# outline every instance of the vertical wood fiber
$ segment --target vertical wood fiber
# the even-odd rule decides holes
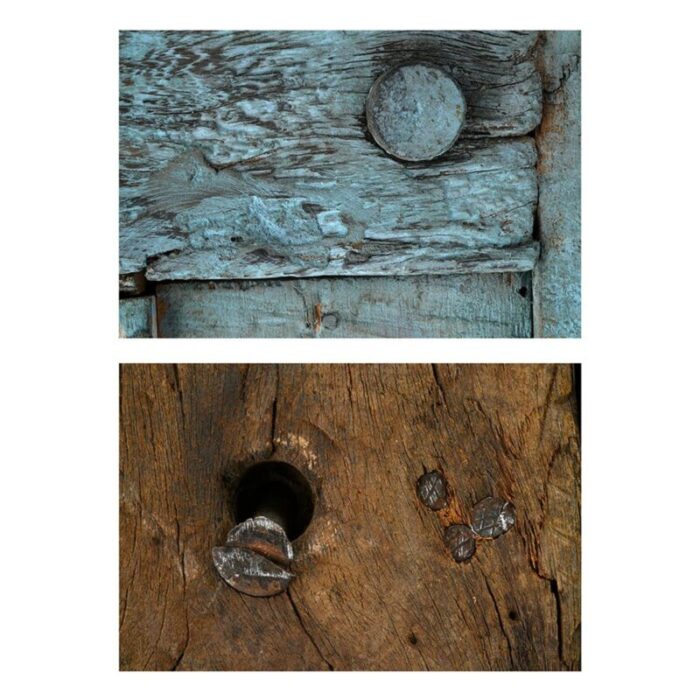
[[[120,665],[124,670],[571,670],[580,668],[580,494],[579,441],[571,367],[544,365],[250,365],[126,365],[121,368],[120,575]],[[211,561],[211,547],[222,542],[233,521],[229,499],[245,465],[270,458],[291,462],[308,478],[317,499],[310,528],[294,542],[296,579],[285,595],[255,600],[230,589],[218,576]],[[516,507],[516,526],[497,540],[481,543],[472,562],[458,565],[447,555],[442,527],[462,520],[473,504],[491,494],[511,500]],[[434,469],[442,469],[454,494],[450,508],[435,514],[418,502],[415,485],[421,474]]]
[[[541,52],[541,69],[543,76],[544,100],[542,121],[537,131],[539,196],[538,213],[541,256],[533,274],[534,308],[534,328],[536,337],[581,337],[581,125],[580,120],[581,98],[581,36],[579,31],[544,31]]]

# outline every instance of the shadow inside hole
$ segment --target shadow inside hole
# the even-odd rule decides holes
[[[233,494],[233,509],[235,521],[239,523],[249,518],[261,515],[268,517],[282,526],[290,540],[298,538],[307,528],[313,515],[314,507],[314,498],[309,482],[300,471],[290,464],[277,461],[268,461],[253,465],[244,472]]]

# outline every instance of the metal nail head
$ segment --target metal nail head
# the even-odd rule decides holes
[[[466,116],[466,102],[461,88],[450,75],[438,67],[423,63],[409,63],[394,67],[376,80],[369,92],[366,102],[367,126],[376,143],[385,151],[396,158],[407,161],[422,161],[434,159],[447,151],[456,141],[464,125]]]
[[[478,537],[490,539],[496,538],[508,531],[516,522],[515,508],[513,504],[501,498],[490,496],[477,503],[472,510],[471,517],[472,529]]]
[[[293,559],[293,550],[285,531],[281,526],[266,516],[257,516],[241,522],[229,532],[224,546],[213,548],[212,553],[214,564],[221,577],[234,589],[251,596],[264,597],[275,595],[285,591],[295,576],[290,570]]]
[[[458,524],[447,527],[444,534],[445,542],[453,559],[457,562],[462,562],[467,561],[472,557],[476,550],[476,543],[471,528],[462,524]]]
[[[417,483],[417,491],[419,498],[423,504],[431,509],[436,511],[446,507],[448,503],[447,483],[444,477],[439,471],[431,471],[421,476]]]

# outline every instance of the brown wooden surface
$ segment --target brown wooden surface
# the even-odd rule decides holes
[[[121,370],[120,579],[120,667],[125,670],[567,670],[580,668],[580,461],[572,369],[568,366],[534,365],[380,365],[215,365],[124,365]],[[246,465],[272,457],[295,464],[309,479],[317,497],[314,517],[306,532],[294,542],[296,579],[286,594],[264,600],[245,597],[227,586],[215,573],[210,548],[223,542],[232,521],[230,498],[237,477]],[[472,562],[460,565],[450,559],[442,541],[442,526],[466,515],[473,504],[489,494],[509,498],[517,509],[516,527],[495,541],[481,543]],[[415,484],[422,472],[442,468],[455,494],[446,515],[430,512],[416,499]]]

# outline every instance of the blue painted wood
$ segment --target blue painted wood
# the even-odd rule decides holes
[[[509,273],[505,274],[359,279],[338,278],[206,283],[165,283],[157,285],[159,336],[166,337],[527,337],[532,336],[531,277],[529,273]]]
[[[580,141],[581,37],[579,31],[552,31],[543,33],[541,68],[543,74],[544,96],[543,120],[537,133],[539,195],[538,208],[539,230],[542,253],[533,275],[534,311],[534,330],[537,337],[581,337],[581,270]]]
[[[233,32],[124,32],[121,37],[121,190],[120,268],[123,293],[143,294],[144,274],[157,285],[161,334],[171,336],[382,337],[574,337],[580,334],[580,32],[562,32],[532,32]],[[368,137],[363,120],[365,95],[377,76],[397,61],[427,59],[451,72],[467,95],[467,130],[445,157],[433,162],[406,164],[389,157]],[[125,307],[125,333],[148,333],[139,304]],[[173,280],[231,280],[227,284],[167,283]],[[531,237],[537,209],[541,245]]]
[[[534,65],[536,32],[124,32],[121,36],[121,272],[130,274],[146,268],[148,280],[161,280],[436,274],[533,269],[539,251],[532,234],[537,192],[535,140],[528,136],[541,118],[541,83]],[[444,157],[424,163],[406,163],[390,158],[368,135],[364,121],[365,99],[376,78],[396,63],[413,60],[429,61],[448,71],[466,93],[466,131]]]
[[[119,336],[126,338],[149,338],[156,337],[156,331],[155,298],[151,295],[131,298],[121,299],[119,303]]]

